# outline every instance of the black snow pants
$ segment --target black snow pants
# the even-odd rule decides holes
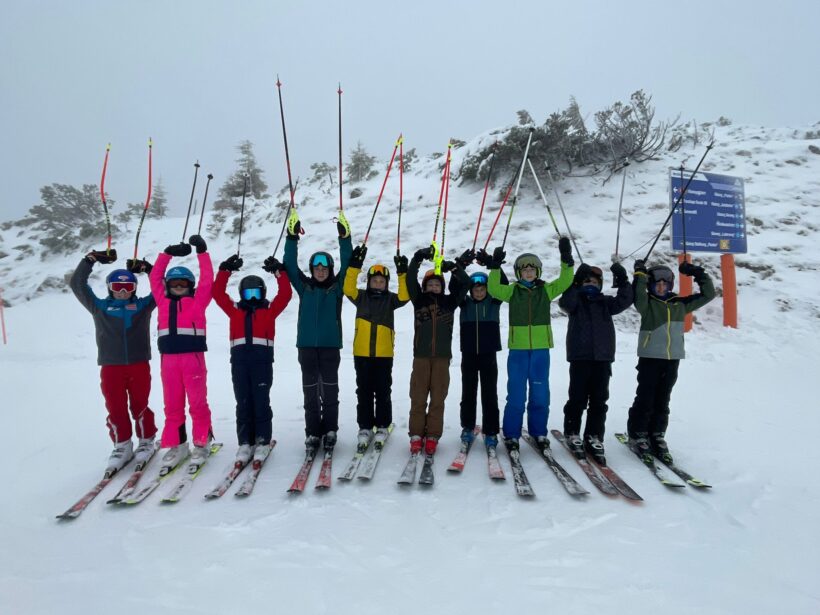
[[[666,432],[670,413],[669,404],[672,390],[677,379],[679,364],[679,360],[654,359],[649,358],[639,358],[637,368],[638,374],[637,378],[638,382],[635,399],[629,411],[628,426],[628,432],[631,437],[646,433],[652,434]]]
[[[306,435],[320,437],[331,431],[338,431],[339,388],[338,381],[338,374],[340,362],[340,352],[339,348],[318,347],[298,348],[298,359],[301,366],[304,400]]]
[[[354,363],[356,373],[357,397],[357,420],[359,429],[388,428],[392,421],[392,379],[393,357],[363,357],[355,356]]]
[[[570,375],[568,399],[564,407],[564,434],[580,434],[583,411],[587,409],[587,416],[584,431],[584,436],[596,436],[603,441],[604,435],[612,364],[608,361],[579,360],[570,362]]]
[[[499,432],[499,411],[497,385],[498,375],[497,356],[495,352],[483,353],[475,353],[463,352],[461,366],[462,380],[462,395],[460,407],[460,419],[462,428],[472,430],[476,424],[477,414],[477,404],[478,388],[480,379],[482,414],[482,430],[484,434],[491,436],[497,436]]]

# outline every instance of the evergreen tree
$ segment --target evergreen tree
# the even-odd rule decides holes
[[[151,203],[146,215],[148,217],[160,219],[166,217],[168,213],[167,200],[167,195],[161,176],[154,185],[152,190]],[[140,216],[143,214],[140,211]]]
[[[354,183],[367,179],[370,175],[372,168],[376,161],[376,157],[368,154],[361,142],[358,142],[356,147],[351,151],[350,162],[346,165],[345,170],[347,174],[347,182]]]
[[[236,159],[237,170],[226,179],[218,194],[220,201],[228,201],[234,198],[241,198],[244,186],[245,174],[249,173],[247,195],[257,199],[263,199],[268,197],[267,191],[268,187],[263,178],[263,172],[258,166],[253,150],[252,141],[246,140],[239,143],[237,147],[240,156]]]

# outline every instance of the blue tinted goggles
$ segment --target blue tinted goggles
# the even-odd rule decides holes
[[[327,256],[324,254],[317,254],[312,257],[311,266],[315,267],[316,266],[320,266],[329,267]]]
[[[483,273],[475,273],[470,276],[470,280],[472,285],[487,285],[488,281],[488,276]]]
[[[242,291],[242,298],[247,301],[255,299],[260,300],[262,299],[262,290],[259,288],[247,288]]]

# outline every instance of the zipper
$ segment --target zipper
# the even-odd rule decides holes
[[[666,303],[667,317],[667,359],[671,359],[671,310],[668,303]]]
[[[533,348],[532,333],[532,304],[531,306],[532,292],[528,288],[528,322],[529,344],[529,349],[532,350]]]

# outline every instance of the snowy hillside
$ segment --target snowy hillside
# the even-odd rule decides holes
[[[813,383],[817,372],[816,346],[820,328],[820,252],[815,243],[820,223],[820,155],[811,151],[818,126],[796,130],[730,126],[717,129],[715,147],[702,169],[744,177],[750,254],[737,256],[740,329],[723,329],[720,297],[698,313],[671,403],[670,446],[683,466],[715,486],[710,492],[665,490],[611,434],[623,429],[635,388],[637,314],[632,310],[616,318],[619,334],[605,444],[611,465],[645,500],[637,505],[596,492],[570,457],[555,444],[557,460],[592,493],[572,500],[532,450],[522,450],[522,460],[537,497],[529,502],[515,497],[507,456],[502,458],[506,482],[489,481],[483,449],[475,446],[462,476],[444,472],[458,448],[459,355],[455,355],[434,488],[401,489],[395,484],[407,456],[407,419],[412,330],[410,307],[398,312],[393,394],[395,428],[372,483],[335,483],[328,493],[314,491],[315,467],[306,493],[293,497],[285,493],[304,455],[302,395],[295,349],[296,299],[278,320],[273,394],[275,447],[251,498],[241,501],[229,494],[212,503],[202,498],[230,464],[236,449],[226,318],[214,304],[209,309],[209,396],[217,439],[225,443],[180,504],[162,508],[156,494],[135,508],[113,509],[104,502],[125,480],[119,476],[74,523],[53,520],[98,480],[110,450],[99,383],[92,321],[62,284],[82,254],[40,258],[25,228],[0,229],[0,284],[5,290],[9,345],[0,347],[1,427],[6,439],[0,482],[7,487],[0,513],[0,613],[238,613],[254,611],[321,613],[498,613],[528,608],[563,613],[767,614],[820,612],[820,593],[814,580],[820,567],[820,536],[816,528],[820,489],[808,470],[820,461],[813,439],[820,429]],[[668,171],[687,159],[693,167],[704,150],[702,146],[628,168],[620,253],[641,256],[668,212]],[[607,268],[614,246],[620,175],[602,186],[600,179],[566,179],[558,185],[584,261]],[[408,255],[431,240],[439,183],[438,160],[420,160],[405,177],[401,248]],[[558,245],[533,183],[525,179],[507,244],[508,260],[524,250],[540,254],[548,278],[558,273]],[[334,223],[338,192],[307,183],[299,185],[297,202],[306,234],[300,242],[300,260],[319,248],[337,254]],[[355,448],[355,385],[351,353],[354,310],[344,306],[340,434],[333,474],[339,474]],[[282,220],[272,201],[251,204],[242,245],[246,273],[254,273],[276,243]],[[446,246],[449,255],[471,246],[483,184],[450,188]],[[391,177],[369,241],[368,263],[393,261],[399,178]],[[555,348],[551,354],[551,427],[560,427],[568,380],[563,342],[567,323],[555,307]],[[151,260],[164,245],[179,241],[183,219],[145,222],[140,252]],[[344,203],[356,241],[362,238],[383,178],[359,186],[363,194]],[[236,250],[235,237],[208,238],[215,265]],[[158,358],[154,353],[151,407],[163,418]],[[453,170],[464,156],[491,138],[488,132],[454,151]],[[478,245],[482,245],[500,203],[493,199],[485,213]],[[718,257],[694,255],[720,286]],[[672,262],[666,237],[653,254],[653,261]],[[504,398],[506,351],[499,354],[499,396]],[[101,294],[106,267],[96,267],[92,285]],[[122,263],[132,241],[128,235],[117,243]]]

